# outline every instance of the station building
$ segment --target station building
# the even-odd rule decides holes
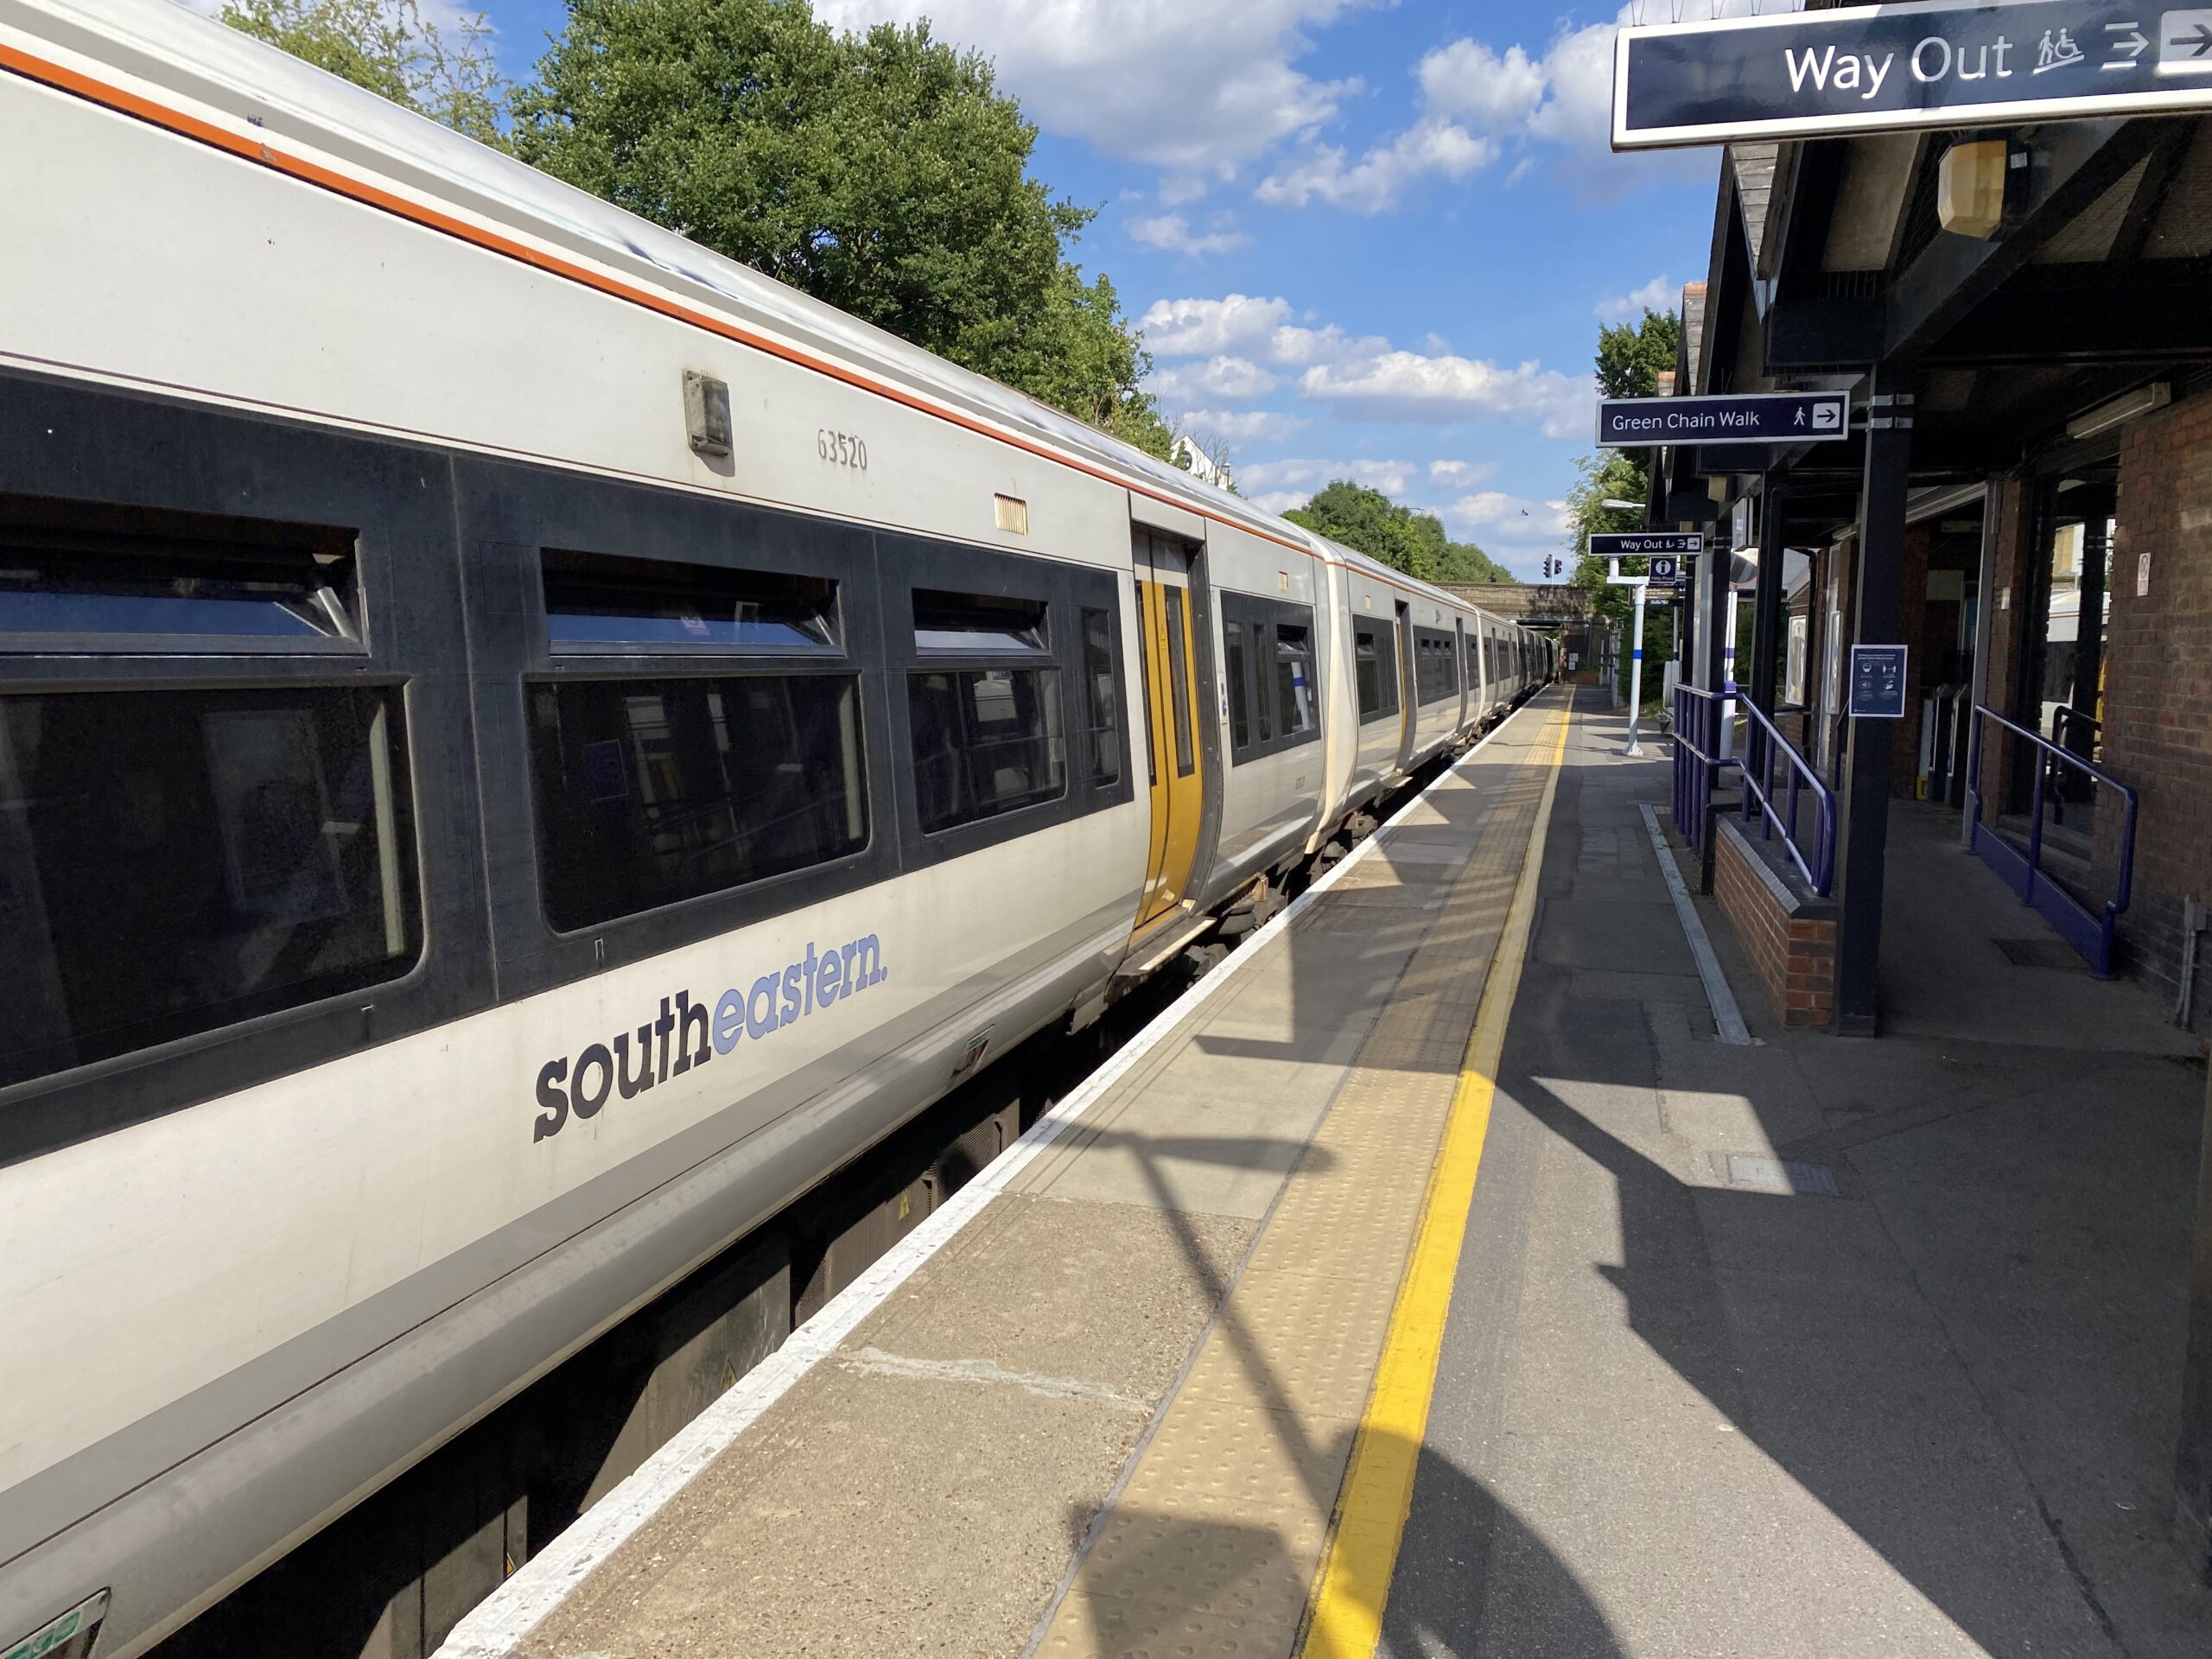
[[[1993,942],[2132,979],[2195,1033],[2212,1033],[2204,913],[2212,877],[2212,120],[2170,117],[1733,144],[1723,152],[1706,280],[1686,288],[1673,395],[1842,390],[1852,397],[1848,435],[1797,445],[1683,444],[1654,451],[1649,522],[1707,531],[1677,720],[1677,829],[1702,849],[1707,880],[1786,1021],[1867,1037],[1907,1010],[1885,966],[1884,886],[1902,823],[1955,856],[1979,858],[2050,923],[2051,938]],[[2212,1171],[2199,1210],[2195,1321],[2180,1491],[2184,1547],[2212,1558]],[[1902,717],[1852,717],[1854,646],[1905,647]],[[1762,785],[1775,813],[1741,805],[1746,772]],[[1933,924],[1890,910],[1891,931]]]

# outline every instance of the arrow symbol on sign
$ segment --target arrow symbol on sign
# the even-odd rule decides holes
[[[2125,60],[2107,61],[2100,67],[2104,71],[2127,70],[2137,67],[2137,60],[2151,42],[2141,32],[2136,21],[2105,25],[2107,34],[2124,34],[2123,37],[2107,43],[2111,50],[2126,53]]]
[[[2191,48],[2189,55],[2192,58],[2202,58],[2212,50],[2212,25],[2200,22],[2194,25],[2197,34],[2194,39],[2186,35],[2170,37],[2166,43],[2170,46]]]

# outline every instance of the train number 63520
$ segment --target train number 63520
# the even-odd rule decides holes
[[[817,455],[824,461],[863,471],[868,469],[868,451],[864,441],[854,435],[826,429],[817,429]]]

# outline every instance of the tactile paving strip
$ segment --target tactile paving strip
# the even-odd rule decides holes
[[[1298,939],[1426,914],[1423,938],[1266,1225],[1189,1374],[1160,1414],[1152,1437],[1033,1650],[1043,1659],[1139,1659],[1180,1654],[1287,1655],[1294,1649],[1356,1428],[1369,1392],[1487,976],[1541,800],[1558,712],[1512,764],[1486,766],[1472,782],[1492,797],[1487,817],[1465,820],[1473,853],[1443,880],[1333,889],[1292,937],[1294,949],[1329,950],[1324,938]],[[1376,902],[1420,895],[1423,908]]]

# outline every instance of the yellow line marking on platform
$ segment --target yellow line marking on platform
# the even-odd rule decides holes
[[[1548,830],[1572,720],[1571,687],[1510,911],[1484,988],[1367,1405],[1360,1421],[1305,1629],[1296,1649],[1299,1659],[1369,1659],[1379,1642],[1383,1611],[1410,1508],[1450,1305],[1494,1098],[1495,1079],[1529,947]]]

